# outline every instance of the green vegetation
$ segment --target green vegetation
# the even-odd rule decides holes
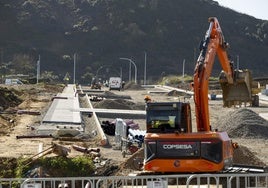
[[[14,177],[14,173],[13,169],[16,168],[16,159],[1,158],[0,161],[0,178],[10,178]]]
[[[164,85],[171,85],[173,86],[181,84],[185,82],[186,83],[191,83],[193,81],[193,77],[191,76],[185,75],[184,77],[182,76],[178,76],[171,75],[163,77],[161,81],[160,80],[159,84]]]
[[[26,177],[30,175],[28,174],[34,174],[36,168],[37,169],[42,168],[41,172],[42,172],[41,176],[45,176],[45,174],[49,174],[50,176],[57,177],[82,177],[91,175],[94,171],[94,164],[91,158],[87,156],[78,156],[80,157],[71,158],[61,157],[41,158],[31,163],[27,164],[27,162],[23,159],[19,159],[17,162],[17,166],[15,169],[15,174],[17,178]]]

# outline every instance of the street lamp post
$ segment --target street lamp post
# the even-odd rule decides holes
[[[76,53],[74,53],[74,68],[73,72],[74,70],[73,77],[73,84],[75,84],[75,80],[76,76],[75,73],[76,75]]]
[[[126,60],[133,64],[135,68],[135,85],[137,82],[137,67],[135,63],[133,63],[135,62],[128,58],[120,58],[118,59],[125,60]]]
[[[132,79],[131,74],[132,70],[131,72],[131,62],[129,60],[129,81],[130,83]]]

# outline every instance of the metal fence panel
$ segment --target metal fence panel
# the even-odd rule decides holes
[[[53,178],[30,178],[26,179],[10,178],[0,178],[0,188],[268,188],[268,173],[253,174],[243,173],[239,174],[231,173],[226,174],[191,174],[169,175],[158,175],[136,176],[119,176],[97,177],[75,177]]]

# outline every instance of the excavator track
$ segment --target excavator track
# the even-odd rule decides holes
[[[216,172],[217,174],[221,173],[226,174],[244,174],[263,173],[267,173],[268,171],[267,167],[251,166],[246,166],[238,165],[229,168],[221,172]],[[146,176],[163,175],[170,175],[183,174],[181,173],[165,173],[153,172],[139,171],[135,171],[127,175],[130,176]]]
[[[267,173],[268,171],[268,167],[264,166],[265,167],[260,166],[248,165],[240,164],[236,164],[223,171],[223,173]]]
[[[232,173],[236,174],[245,173],[268,173],[268,167],[266,166],[249,165],[241,164],[234,164],[233,166],[226,169],[220,172],[221,173]],[[142,171],[143,167],[142,163],[143,159],[142,157],[137,157],[133,159],[133,163],[135,163],[137,167],[136,170],[138,170],[133,172],[128,176],[143,176],[160,175],[164,175],[162,174],[168,175],[181,174],[179,173],[163,173],[147,171]]]

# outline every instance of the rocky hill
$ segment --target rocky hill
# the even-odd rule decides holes
[[[61,80],[68,71],[72,78],[74,54],[77,54],[76,62],[77,82],[88,82],[101,66],[107,67],[99,70],[98,75],[104,79],[113,75],[118,75],[122,70],[123,78],[128,79],[128,62],[118,59],[121,57],[130,58],[137,64],[139,80],[143,79],[144,72],[145,52],[147,56],[147,77],[152,80],[168,74],[182,74],[182,63],[185,58],[185,74],[192,75],[198,52],[199,45],[208,27],[208,17],[214,16],[218,18],[226,39],[231,45],[230,56],[236,61],[239,55],[240,68],[248,68],[252,70],[254,76],[266,75],[268,59],[266,55],[268,48],[268,21],[256,19],[250,16],[236,12],[230,9],[222,7],[216,2],[212,0],[123,0],[1,0],[0,5],[0,47],[1,61],[0,74],[27,74],[36,75],[36,63],[40,54],[41,60],[41,73],[47,71],[54,72]],[[221,69],[219,63],[215,63],[214,74],[218,74]]]

